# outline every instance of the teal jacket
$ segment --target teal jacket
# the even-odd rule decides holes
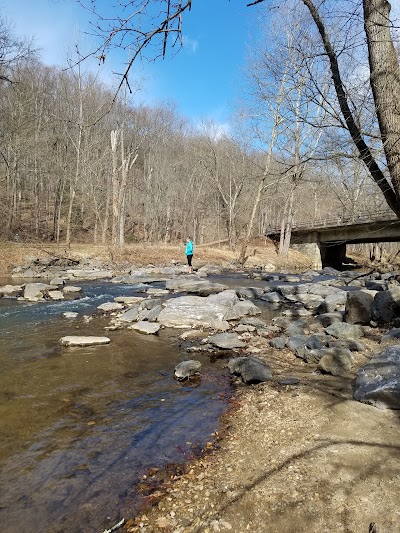
[[[192,241],[188,241],[186,245],[185,255],[187,256],[189,255],[193,255],[194,247],[193,243]]]

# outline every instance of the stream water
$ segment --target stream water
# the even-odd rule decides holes
[[[86,324],[81,315],[93,313],[97,306],[119,295],[136,295],[135,286],[120,285],[104,282],[81,283],[85,296],[81,300],[34,304],[7,299],[0,301],[0,530],[9,533],[97,532],[135,514],[139,501],[135,485],[149,467],[185,461],[186,454],[205,445],[218,427],[220,416],[228,409],[224,398],[229,386],[223,360],[212,364],[206,355],[196,354],[202,363],[202,380],[195,384],[182,384],[173,379],[173,367],[188,356],[176,339],[176,332],[163,331],[157,336],[144,336],[132,331],[106,332],[111,339],[111,345],[86,348],[62,348],[58,340],[65,335],[103,335],[107,319],[96,318]],[[70,321],[61,316],[64,311],[78,311],[81,317]]]

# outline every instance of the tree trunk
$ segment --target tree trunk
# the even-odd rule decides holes
[[[384,149],[391,179],[396,195],[398,205],[400,205],[400,109],[400,66],[391,36],[390,29],[390,16],[391,4],[385,0],[364,0],[364,24],[367,37],[368,51],[370,70],[370,81]]]

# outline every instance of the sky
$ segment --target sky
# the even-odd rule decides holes
[[[246,8],[246,0],[194,0],[191,11],[184,14],[183,23],[184,47],[173,57],[151,63],[135,64],[133,75],[139,82],[140,90],[134,95],[138,103],[155,104],[161,101],[174,101],[179,112],[195,124],[210,120],[229,131],[229,121],[236,102],[240,97],[243,73],[246,63],[247,44],[254,32],[255,8]],[[73,0],[0,0],[0,10],[13,27],[15,35],[35,38],[35,43],[41,50],[41,59],[45,64],[65,67],[68,52],[74,49],[75,43],[79,42],[82,51],[92,49],[95,41],[84,32],[89,29],[87,12]],[[124,54],[115,52],[107,57],[101,75],[109,83],[115,84],[115,77],[111,73],[123,71]],[[98,70],[98,60],[90,59],[83,65],[86,70]],[[111,5],[118,0],[101,0],[102,4]]]

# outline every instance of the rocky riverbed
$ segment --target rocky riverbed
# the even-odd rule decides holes
[[[186,347],[189,359],[224,358],[231,370],[238,368],[231,362],[238,358],[254,358],[262,362],[264,377],[259,384],[247,385],[241,372],[236,372],[237,404],[223,424],[227,433],[218,443],[219,450],[190,465],[180,476],[174,475],[155,486],[150,501],[157,505],[137,517],[124,516],[126,531],[172,531],[176,533],[219,531],[250,532],[366,531],[392,532],[400,530],[400,512],[397,505],[400,488],[399,436],[400,380],[400,288],[397,272],[360,274],[326,269],[322,272],[311,271],[297,275],[272,274],[263,271],[243,273],[229,286],[215,276],[220,269],[205,267],[193,276],[183,275],[181,266],[134,269],[122,273],[107,271],[110,282],[137,284],[143,289],[143,299],[111,301],[97,312],[110,317],[106,329],[132,328],[156,335],[160,328],[174,328]],[[77,269],[52,272],[46,269],[47,279],[57,274],[67,285],[75,280],[96,276],[96,269],[77,273]],[[104,278],[104,268],[98,271]]]

